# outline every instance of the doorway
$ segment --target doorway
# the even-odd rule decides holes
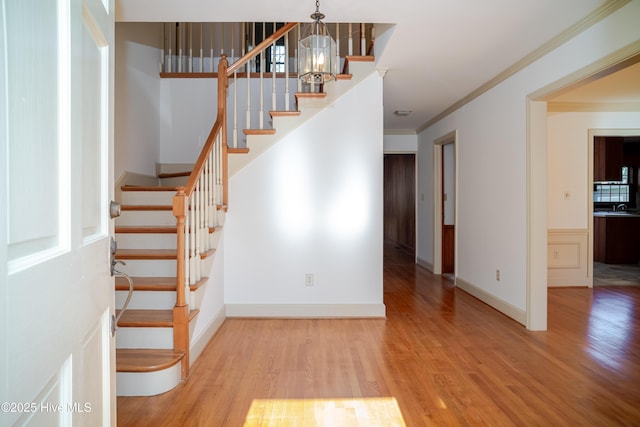
[[[395,245],[415,256],[415,240],[416,182],[415,154],[384,154],[384,238],[385,242]]]
[[[434,141],[434,255],[433,274],[440,274],[455,281],[456,259],[456,234],[455,227],[457,215],[457,178],[457,163],[456,146],[457,132],[453,131]]]
[[[639,184],[640,180],[640,129],[589,129],[589,161],[593,172],[589,174],[590,203],[590,217],[592,221],[590,233],[593,244],[590,268],[593,286],[640,285],[640,250],[636,242],[640,235],[640,214],[638,210],[640,198]]]

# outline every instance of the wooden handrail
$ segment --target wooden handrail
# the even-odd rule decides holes
[[[286,23],[283,27],[266,38],[253,49],[228,67],[227,76],[233,75],[233,73],[239,69],[249,61],[262,52],[262,51],[298,25],[298,23]]]
[[[218,111],[218,117],[196,162],[185,187],[185,193],[187,197],[191,196],[196,186],[199,177],[204,167],[205,162],[215,143],[216,137],[221,130],[223,123],[221,118],[220,111]]]

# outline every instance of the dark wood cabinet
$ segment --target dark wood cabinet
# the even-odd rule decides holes
[[[594,216],[594,261],[612,264],[636,264],[640,259],[640,216],[629,217],[623,216]]]
[[[595,136],[594,141],[594,182],[609,181],[622,181],[623,151],[624,137],[615,137]]]

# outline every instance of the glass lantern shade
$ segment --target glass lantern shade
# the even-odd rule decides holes
[[[320,84],[325,82],[334,80],[337,73],[336,46],[335,42],[331,37],[324,23],[317,19],[309,25],[298,44],[298,71],[299,77],[303,82]]]

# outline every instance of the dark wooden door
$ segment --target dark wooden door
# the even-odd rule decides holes
[[[384,159],[384,240],[398,245],[415,255],[415,199],[416,195],[415,184],[415,154],[385,154]]]

